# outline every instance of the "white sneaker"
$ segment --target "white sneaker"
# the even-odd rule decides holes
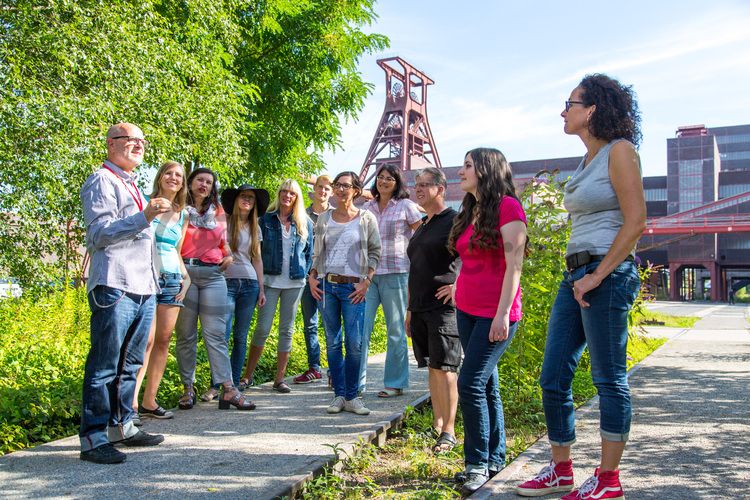
[[[331,403],[327,409],[327,413],[332,414],[336,413],[340,413],[345,407],[345,400],[343,396],[335,396]]]
[[[360,415],[368,415],[370,412],[370,410],[364,406],[364,404],[361,398],[359,397],[350,400],[345,401],[343,409],[346,411],[354,413]]]

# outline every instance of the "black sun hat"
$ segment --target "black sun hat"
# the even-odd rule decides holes
[[[265,214],[270,202],[270,198],[269,194],[265,189],[255,188],[246,183],[236,188],[226,188],[221,194],[220,198],[222,206],[227,215],[231,215],[233,211],[234,206],[237,196],[243,191],[253,191],[256,198],[256,204],[257,216],[259,217]]]

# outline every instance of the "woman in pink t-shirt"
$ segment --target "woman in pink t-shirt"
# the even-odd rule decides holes
[[[233,406],[240,410],[252,410],[256,406],[233,385],[232,372],[225,333],[226,329],[227,287],[223,272],[233,261],[227,240],[227,226],[226,215],[218,200],[216,173],[207,168],[196,168],[187,178],[188,191],[187,210],[189,217],[189,223],[181,252],[184,264],[192,281],[184,300],[184,307],[180,312],[176,326],[176,355],[184,390],[179,402],[180,409],[191,409],[196,401],[194,384],[195,379],[198,333],[197,325],[199,318],[209,361],[213,385],[221,384],[220,392],[212,386],[201,398],[206,402],[219,396],[219,409],[228,409]]]
[[[462,265],[455,287],[456,318],[460,339],[465,355],[458,381],[459,399],[463,416],[465,468],[463,490],[467,495],[479,488],[489,477],[503,468],[505,461],[505,436],[503,410],[499,392],[497,363],[512,339],[521,316],[520,276],[526,243],[526,216],[515,192],[510,166],[502,153],[496,149],[478,148],[468,152],[459,173],[460,187],[466,193],[449,237],[449,249],[460,256]]]

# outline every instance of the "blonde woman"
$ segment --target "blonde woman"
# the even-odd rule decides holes
[[[265,285],[266,305],[259,310],[257,321],[251,344],[250,352],[241,386],[252,385],[253,375],[263,351],[265,343],[272,326],[278,303],[279,311],[279,330],[277,372],[274,379],[273,390],[282,393],[290,393],[291,389],[284,379],[292,345],[293,330],[296,313],[305,284],[305,279],[310,268],[312,259],[313,233],[312,222],[305,212],[303,196],[299,185],[295,180],[287,179],[281,184],[275,200],[269,210],[260,220],[262,235],[261,251]]]
[[[186,203],[187,191],[184,166],[179,163],[170,161],[162,165],[155,178],[151,198],[163,198],[171,201],[171,210],[155,217],[151,224],[154,231],[157,262],[159,269],[159,284],[161,291],[157,296],[157,308],[151,328],[143,364],[137,376],[133,405],[133,409],[139,412],[139,417],[163,419],[173,418],[173,413],[162,408],[156,401],[156,395],[165,369],[171,337],[185,295],[190,285],[190,280],[180,255],[187,227],[184,208]],[[139,408],[138,397],[143,379],[147,373],[148,377],[142,403]]]

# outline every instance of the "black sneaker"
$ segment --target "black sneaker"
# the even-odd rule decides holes
[[[466,480],[463,484],[461,488],[461,493],[465,496],[469,496],[477,490],[488,481],[489,477],[483,473],[475,472],[470,472],[466,474]]]
[[[139,413],[135,413],[135,414],[131,420],[134,426],[139,427],[143,426],[142,425],[142,422]]]
[[[86,451],[82,451],[80,454],[80,459],[82,460],[100,464],[114,464],[126,461],[127,455],[114,448],[113,444],[107,443],[96,448]]]
[[[142,407],[140,409],[140,416],[144,418],[167,419],[172,419],[174,415],[172,411],[166,410],[162,406],[157,406],[157,408],[152,410]]]
[[[164,436],[157,434],[149,434],[142,430],[138,430],[136,434],[126,439],[113,443],[130,447],[141,447],[156,446],[164,441]]]

